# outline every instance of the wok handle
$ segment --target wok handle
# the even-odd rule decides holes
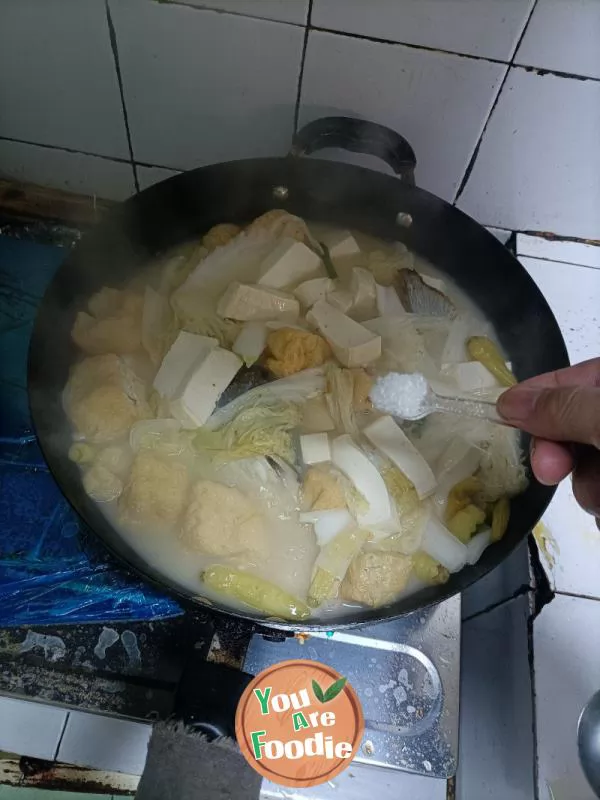
[[[309,155],[324,148],[339,148],[358,153],[373,155],[385,161],[402,180],[411,185],[415,184],[414,173],[416,165],[416,156],[411,146],[405,138],[391,129],[377,123],[348,117],[325,117],[309,123],[295,134],[290,155],[297,156]]]

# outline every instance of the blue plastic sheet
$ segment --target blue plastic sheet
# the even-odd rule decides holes
[[[171,598],[154,590],[118,565],[66,501],[48,470],[32,430],[28,407],[26,370],[28,345],[36,310],[46,287],[66,254],[63,248],[0,236],[0,627],[36,624],[147,620],[172,616],[182,613],[180,606]]]

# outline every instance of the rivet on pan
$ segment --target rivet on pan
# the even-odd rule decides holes
[[[408,228],[412,225],[413,221],[412,217],[410,214],[403,212],[399,212],[396,217],[396,224],[402,227]]]
[[[288,187],[280,185],[273,188],[273,196],[278,200],[283,200],[287,199],[289,192]]]

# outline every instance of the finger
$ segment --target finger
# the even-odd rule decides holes
[[[555,441],[567,441],[593,445],[600,448],[600,388],[584,386],[571,387],[545,388],[518,385],[501,394],[497,404],[499,413],[508,423],[540,438]]]
[[[573,475],[573,490],[575,498],[581,507],[586,511],[597,517],[600,517],[600,452],[590,448],[578,460]]]
[[[546,373],[527,379],[518,385],[530,387],[529,386],[553,388],[563,386],[575,386],[584,385],[594,387],[600,387],[600,358],[595,358],[576,365],[555,371]]]
[[[556,485],[570,474],[574,467],[574,458],[569,448],[562,444],[541,439],[534,439],[530,459],[533,472],[539,482],[545,485]]]

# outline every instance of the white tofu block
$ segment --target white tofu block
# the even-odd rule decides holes
[[[213,411],[220,396],[229,385],[243,364],[241,360],[236,354],[219,347],[210,350],[201,361],[193,370],[172,399],[170,405],[171,414],[187,428],[195,428],[204,424]]]
[[[320,275],[324,269],[321,259],[317,254],[303,243],[289,237],[286,237],[278,243],[274,250],[268,255],[261,265],[257,284],[279,289],[295,285]]]
[[[403,306],[397,293],[393,286],[386,287],[376,284],[377,309],[380,316],[403,316],[407,313]]]
[[[337,231],[323,237],[322,241],[328,249],[331,260],[335,263],[338,260],[351,256],[355,256],[361,253],[358,243],[349,231]]]
[[[317,301],[326,299],[327,294],[335,290],[335,283],[332,279],[323,277],[314,278],[304,282],[297,286],[293,293],[300,303],[305,308],[310,308]]]
[[[258,360],[266,346],[268,334],[268,329],[266,324],[262,322],[249,322],[244,324],[234,343],[232,348],[233,352],[240,356],[246,365],[250,366]]]
[[[420,498],[426,497],[432,493],[437,485],[437,481],[431,469],[426,461],[390,416],[384,416],[362,430],[364,434],[372,444],[391,460],[413,484]]]
[[[353,307],[353,296],[349,291],[341,289],[337,289],[328,294],[326,300],[329,304],[346,315]]]
[[[331,449],[327,433],[315,433],[313,434],[307,434],[300,436],[300,444],[302,457],[305,464],[310,465],[330,461],[331,457]]]
[[[299,301],[290,294],[262,286],[232,282],[219,301],[216,312],[222,317],[242,321],[262,321],[279,320],[294,321],[299,317],[300,310]]]
[[[350,288],[350,292],[352,296],[352,314],[353,318],[359,321],[371,318],[376,314],[376,284],[373,274],[368,270],[356,267],[351,270]]]
[[[213,338],[194,334],[182,330],[164,358],[153,382],[153,386],[160,395],[169,399],[173,397],[188,374],[199,360],[218,345],[218,340]]]
[[[450,364],[444,364],[442,368],[442,374],[449,377],[456,382],[460,390],[466,392],[497,387],[498,383],[494,377],[480,362],[473,361]]]
[[[359,323],[351,319],[324,301],[318,301],[307,315],[307,321],[316,327],[328,341],[335,355],[344,366],[351,367],[363,366],[375,360],[381,356],[381,337],[373,333]]]

